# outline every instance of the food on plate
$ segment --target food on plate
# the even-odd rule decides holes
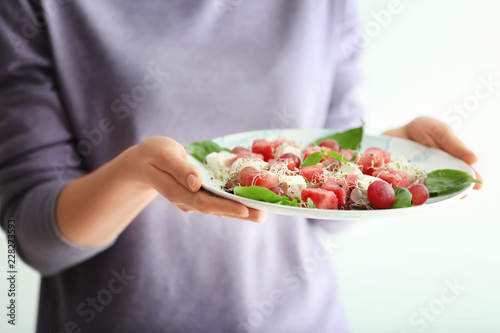
[[[364,128],[360,127],[343,132],[333,134],[301,147],[291,138],[258,138],[244,146],[223,148],[211,140],[195,142],[187,146],[193,156],[209,168],[213,178],[218,180],[225,191],[243,197],[276,204],[314,209],[357,210],[392,209],[423,205],[429,198],[455,193],[478,181],[466,173],[458,170],[444,169],[426,173],[422,166],[405,159],[393,160],[389,151],[376,146],[360,151]]]

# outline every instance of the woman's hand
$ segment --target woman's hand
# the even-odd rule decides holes
[[[450,126],[432,117],[419,117],[404,126],[386,131],[383,134],[411,140],[422,144],[429,147],[439,148],[440,149],[447,152],[455,157],[465,161],[469,165],[474,164],[477,160],[477,156],[465,146],[465,145],[454,133]],[[482,183],[476,183],[474,187],[476,190],[481,188],[483,180],[479,173],[474,169],[477,179]]]
[[[187,161],[187,153],[183,146],[171,138],[157,136],[148,138],[135,147],[135,160],[138,166],[136,172],[140,180],[144,182],[156,190],[171,202],[175,204],[184,212],[198,211],[207,214],[241,219],[264,223],[266,216],[265,212],[253,209],[231,200],[213,196],[201,189],[202,177],[201,172],[192,164]]]
[[[233,201],[211,196],[200,189],[202,180],[200,171],[186,160],[186,152],[180,144],[170,138],[162,137],[151,137],[139,144],[129,148],[107,163],[90,173],[67,184],[62,190],[58,198],[56,208],[57,224],[62,235],[70,241],[83,246],[98,247],[110,244],[159,193],[175,204],[185,212],[198,211],[209,214],[260,222],[265,221],[265,212],[252,209]]]

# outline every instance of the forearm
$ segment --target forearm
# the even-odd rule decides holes
[[[114,159],[99,168],[93,172],[70,183],[61,191],[56,208],[57,224],[62,235],[71,242],[86,246],[105,246],[114,240],[149,203],[157,196],[158,192],[150,186],[138,178],[135,173],[136,157],[135,152],[137,145],[128,149]]]

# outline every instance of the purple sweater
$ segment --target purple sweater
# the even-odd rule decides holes
[[[57,196],[65,184],[101,166],[128,147],[156,134],[172,137],[183,144],[241,131],[271,128],[348,128],[359,124],[361,115],[352,93],[359,80],[355,38],[356,9],[350,0],[210,0],[83,0],[16,0],[0,5],[0,194],[2,227],[6,228],[9,217],[17,220],[18,254],[42,274],[38,332],[349,332],[339,293],[337,277],[326,252],[316,239],[313,228],[314,223],[333,223],[270,214],[265,225],[193,213],[186,215],[162,197],[150,204],[111,245],[101,248],[80,247],[63,238],[57,228],[54,211]]]

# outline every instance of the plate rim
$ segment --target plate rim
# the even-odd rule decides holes
[[[273,213],[290,216],[326,220],[344,220],[375,219],[403,215],[412,212],[420,212],[423,210],[429,210],[457,200],[467,195],[473,190],[474,184],[471,184],[459,192],[455,193],[436,202],[415,206],[395,209],[373,210],[341,210],[311,209],[302,207],[284,206],[238,196],[228,193],[221,189],[217,188],[203,180],[202,183],[202,188],[214,195],[227,199],[241,203],[251,208],[267,211],[269,213]],[[246,137],[256,136],[260,133],[270,132],[274,132],[278,135],[283,132],[292,131],[308,132],[317,131],[319,137],[341,132],[341,130],[318,128],[281,128],[279,129],[268,129],[239,132],[223,135],[209,140],[213,141],[219,144],[226,140],[231,140],[231,137],[241,136]],[[419,149],[433,150],[445,154],[455,162],[462,163],[467,172],[477,180],[477,176],[473,168],[463,161],[440,149],[426,146],[414,141],[403,138],[383,134],[379,135],[366,134],[364,133],[362,138],[378,138],[383,137],[392,140],[399,141],[404,144],[408,144],[417,145]],[[211,171],[204,165],[188,153],[188,160],[204,167],[207,173]],[[430,172],[434,170],[426,170],[426,172]],[[267,137],[260,136],[262,139]]]

